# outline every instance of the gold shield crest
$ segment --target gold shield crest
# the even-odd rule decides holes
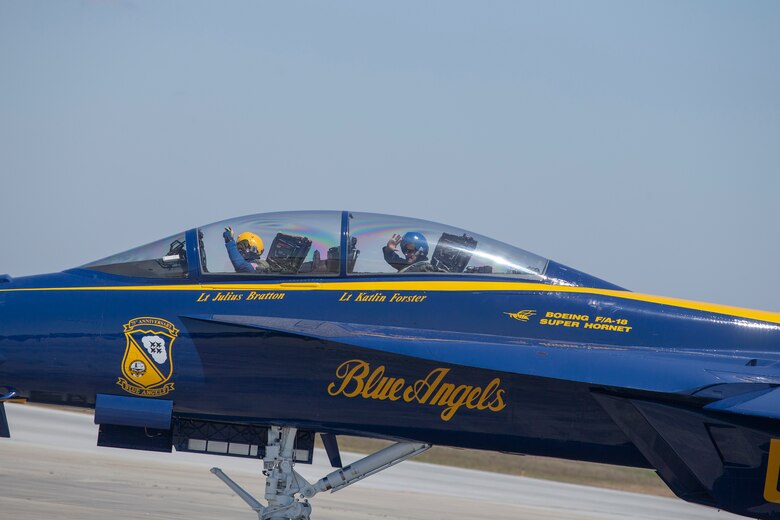
[[[131,320],[123,326],[126,339],[126,347],[122,362],[121,370],[124,377],[119,377],[117,383],[122,389],[131,394],[146,397],[157,397],[165,395],[174,389],[174,383],[168,382],[173,374],[172,346],[179,332],[172,323],[164,319],[153,317],[139,317]]]

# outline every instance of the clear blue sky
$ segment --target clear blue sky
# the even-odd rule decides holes
[[[443,222],[500,239],[638,291],[780,311],[780,208],[780,1],[372,2],[13,1],[1,0],[0,13],[0,270],[15,276],[61,270],[212,221],[248,213],[300,209],[348,209],[405,215]]]

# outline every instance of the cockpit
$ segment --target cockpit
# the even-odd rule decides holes
[[[476,275],[578,285],[597,281],[599,286],[612,285],[518,248],[463,229],[417,219],[362,212],[309,211],[254,214],[214,223],[87,264],[83,268],[121,276],[152,278],[223,277],[287,277],[300,278],[402,276]],[[562,272],[575,275],[568,280],[560,276]]]

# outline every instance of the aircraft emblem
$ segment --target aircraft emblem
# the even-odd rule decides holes
[[[122,362],[121,370],[124,377],[119,377],[117,383],[122,389],[131,394],[146,397],[157,397],[165,395],[174,389],[174,383],[168,382],[173,374],[173,365],[171,355],[171,348],[179,332],[173,324],[161,318],[149,317],[139,317],[131,320],[123,326],[126,339],[126,347]]]
[[[521,310],[514,313],[506,312],[503,313],[507,315],[514,319],[519,321],[528,322],[530,318],[536,314],[536,310]]]

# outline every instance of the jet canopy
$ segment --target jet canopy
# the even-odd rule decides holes
[[[541,280],[548,278],[548,268],[553,262],[521,249],[463,229],[411,218],[359,212],[309,211],[256,214],[222,221],[179,234],[87,264],[84,268],[117,275],[152,278],[182,278],[194,276],[284,276],[305,277],[412,275],[476,275]],[[238,258],[225,237],[227,227],[233,231],[232,241],[241,246],[241,238],[250,233],[259,238],[261,251],[253,257]],[[253,269],[238,269],[245,259]]]

